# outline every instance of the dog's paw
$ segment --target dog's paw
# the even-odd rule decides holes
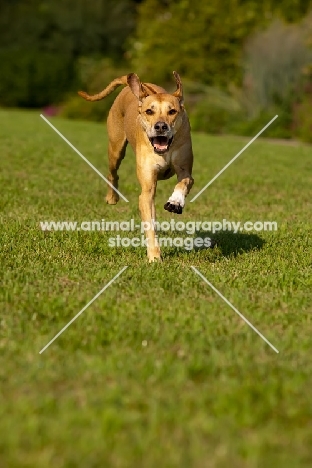
[[[185,199],[184,195],[179,191],[181,190],[175,190],[172,195],[164,206],[164,209],[170,212],[172,212],[178,214],[182,214],[183,208],[185,203]]]
[[[161,263],[162,261],[162,260],[161,256],[157,257],[152,257],[148,258],[149,263]]]
[[[183,208],[179,203],[176,204],[168,201],[164,206],[164,209],[170,212],[176,213],[177,214],[182,214]]]
[[[147,254],[149,262],[150,263],[157,262],[161,262],[162,260],[160,250],[161,249],[157,246],[153,247],[155,248],[148,248],[147,250]]]
[[[117,204],[119,200],[119,196],[115,192],[111,194],[108,194],[106,197],[106,203],[112,205],[113,205]]]

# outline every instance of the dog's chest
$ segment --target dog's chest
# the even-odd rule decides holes
[[[168,153],[161,155],[154,155],[156,156],[154,164],[154,166],[158,174],[158,179],[166,179],[171,177],[175,172],[173,165],[173,154],[170,150]]]
[[[160,155],[154,154],[154,166],[158,173],[159,172],[164,172],[168,170],[169,168],[173,166],[174,154],[172,151],[168,151],[168,152],[162,155]]]

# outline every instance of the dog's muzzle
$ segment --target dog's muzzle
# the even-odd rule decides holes
[[[149,139],[153,147],[155,153],[160,154],[162,154],[169,150],[169,148],[173,140],[173,137],[170,138],[166,136],[162,135],[159,135],[154,137],[150,137]]]

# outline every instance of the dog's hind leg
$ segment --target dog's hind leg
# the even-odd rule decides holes
[[[127,142],[126,138],[116,143],[109,142],[108,152],[109,162],[109,173],[107,178],[111,183],[115,189],[118,189],[118,182],[119,178],[118,174],[118,170],[123,159],[125,157]],[[106,202],[109,204],[116,204],[119,200],[119,196],[117,192],[109,185],[106,197]]]
[[[125,156],[126,152],[127,140],[123,129],[115,125],[114,128],[112,120],[109,115],[107,123],[109,138],[108,152],[109,166],[109,173],[107,178],[110,181],[114,188],[118,189],[118,170],[122,161]],[[119,196],[117,192],[110,186],[108,186],[108,190],[106,198],[106,202],[109,204],[116,204],[119,200]]]

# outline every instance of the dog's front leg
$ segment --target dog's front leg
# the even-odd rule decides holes
[[[165,210],[178,214],[182,214],[183,208],[185,204],[185,198],[190,191],[194,183],[194,180],[191,175],[191,168],[178,166],[174,166],[177,175],[178,181],[177,185],[176,185],[172,194],[169,198],[167,202],[164,206]]]
[[[142,168],[138,167],[138,178],[142,189],[141,194],[139,197],[139,207],[141,216],[142,226],[144,227],[147,244],[147,253],[149,261],[152,262],[156,260],[161,260],[160,250],[156,234],[155,227],[156,216],[155,211],[155,198],[157,183],[157,174],[145,168],[142,171]]]

